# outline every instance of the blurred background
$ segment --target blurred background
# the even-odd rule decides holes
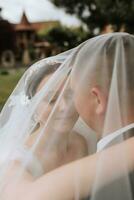
[[[90,38],[100,34],[104,34],[110,32],[128,32],[132,34],[134,33],[134,0],[59,0],[0,0],[0,110],[1,110],[6,100],[11,93],[13,89],[24,72],[30,65],[38,60],[67,50],[76,46],[80,43]]]

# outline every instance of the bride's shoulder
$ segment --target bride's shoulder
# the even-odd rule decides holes
[[[83,156],[87,155],[88,153],[88,146],[85,138],[77,132],[73,130],[70,134],[69,137],[69,145],[70,149],[71,149],[77,152]]]

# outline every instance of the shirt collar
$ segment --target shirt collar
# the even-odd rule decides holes
[[[125,132],[134,127],[134,123],[133,123],[131,124],[130,124],[112,133],[106,136],[100,140],[97,144],[97,152],[98,152],[104,149],[107,144],[108,144],[114,139],[120,135],[124,132]]]

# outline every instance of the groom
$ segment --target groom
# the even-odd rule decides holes
[[[72,86],[74,89],[74,96],[75,106],[79,114],[90,127],[95,130],[99,141],[97,145],[97,151],[101,151],[104,149],[121,142],[126,139],[130,137],[134,136],[134,117],[133,108],[134,96],[133,92],[134,88],[134,61],[133,57],[134,47],[134,37],[126,33],[117,33],[106,36],[104,40],[102,41],[103,45],[101,47],[101,41],[104,37],[98,37],[98,41],[96,41],[96,52],[94,47],[92,44],[92,48],[95,52],[91,52],[91,48],[90,43],[81,49],[76,59],[73,64],[74,68],[72,72]],[[103,179],[99,180],[100,175],[98,174],[97,185],[98,183],[97,189],[95,188],[91,199],[96,200],[125,200],[134,199],[134,173],[127,172],[127,164],[126,167],[126,172],[124,172],[124,176],[115,180],[111,183],[104,187],[101,187],[101,181],[106,177],[101,177]],[[125,165],[124,160],[125,150],[121,150],[124,152],[120,152],[119,162],[122,162],[122,165]],[[106,165],[106,163],[102,163],[99,172],[103,171],[103,165]]]

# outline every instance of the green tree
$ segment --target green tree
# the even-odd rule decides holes
[[[41,35],[41,38],[60,48],[61,51],[67,50],[76,46],[88,38],[87,33],[81,28],[83,27],[75,28],[69,28],[61,25],[50,29],[46,32],[44,32],[44,35]]]
[[[134,33],[134,28],[133,24],[134,24],[133,20],[134,12],[134,0],[128,0],[130,1],[124,0],[75,0],[49,0],[52,2],[58,7],[60,7],[64,9],[67,13],[74,14],[85,24],[86,24],[88,28],[90,33],[94,35],[95,34],[95,30],[98,30],[98,32],[102,31],[106,25],[111,24],[113,25],[115,31],[117,31],[124,27],[126,31],[131,32],[129,33]]]
[[[124,0],[95,0],[97,4],[98,8],[101,12],[101,14],[103,17],[103,18],[107,19],[106,22],[110,24],[114,25],[115,29],[115,31],[117,31],[124,27],[125,31],[129,32],[130,33],[134,33],[134,19],[133,21],[134,13],[134,0],[128,0],[130,1]]]

